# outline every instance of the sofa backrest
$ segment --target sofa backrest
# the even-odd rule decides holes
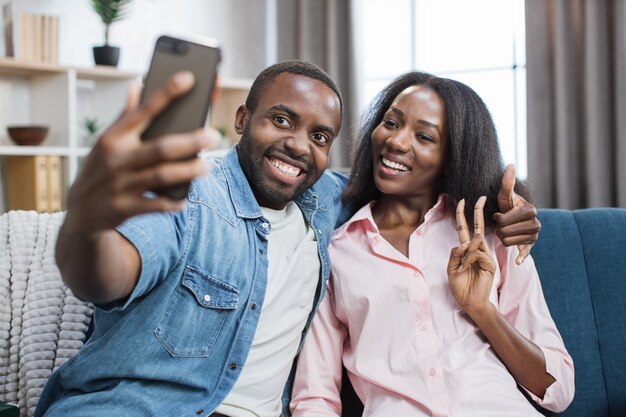
[[[541,209],[538,216],[542,224],[540,237],[531,253],[538,269],[547,303],[575,365],[576,393],[571,406],[559,416],[622,417],[626,415],[626,209],[603,208],[576,210]]]
[[[538,210],[542,226],[540,237],[532,252],[542,283],[544,293],[553,317],[574,360],[576,376],[576,394],[570,406],[560,417],[626,417],[626,209],[603,208],[571,211],[551,209]],[[22,411],[34,407],[40,388],[51,371],[74,354],[82,344],[82,337],[89,323],[90,311],[83,303],[75,299],[63,285],[51,258],[57,231],[61,220],[60,215],[39,215],[23,212],[13,212],[0,216],[0,312],[3,323],[19,324],[20,331],[0,325],[0,364],[0,400],[18,401],[25,406]],[[51,285],[57,287],[61,295],[54,314],[58,338],[51,357],[44,361],[44,365],[32,379],[17,380],[18,375],[32,375],[27,355],[18,354],[11,346],[28,346],[29,337],[42,336],[40,323],[29,319],[36,309],[25,302],[32,298],[34,307],[39,299],[48,297]],[[348,379],[344,377],[344,416],[359,416],[363,407],[349,385]],[[19,392],[34,392],[33,397],[19,396]],[[76,309],[85,309],[84,313],[76,320]],[[28,263],[28,268],[22,270],[18,260]],[[22,338],[22,330],[29,330],[29,336]],[[40,356],[46,352],[30,352]]]

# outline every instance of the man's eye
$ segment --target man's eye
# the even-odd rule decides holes
[[[325,135],[317,133],[313,135],[314,140],[319,143],[323,143],[324,144],[329,142],[328,138]]]
[[[288,121],[285,117],[281,116],[276,116],[275,115],[274,120],[278,125],[285,126],[289,126],[289,122]]]

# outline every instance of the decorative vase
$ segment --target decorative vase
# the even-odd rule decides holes
[[[105,45],[103,46],[93,47],[94,60],[96,65],[117,66],[119,60],[120,48],[118,47]]]

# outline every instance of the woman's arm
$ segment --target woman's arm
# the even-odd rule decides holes
[[[540,348],[517,331],[491,303],[486,308],[480,311],[465,311],[481,331],[501,360],[518,383],[539,398],[543,398],[548,388],[555,382],[555,378],[546,371],[546,361]]]
[[[290,406],[294,417],[313,415],[318,416],[341,416],[342,409],[340,395],[341,387],[343,346],[347,336],[347,331],[345,327],[336,316],[333,307],[333,293],[331,284],[328,292],[321,303],[299,356]]]
[[[514,250],[510,248],[505,248],[495,236],[492,241],[500,268],[501,280],[499,291],[499,302],[498,309],[501,317],[522,337],[540,351],[544,366],[544,372],[550,375],[555,381],[549,386],[543,395],[539,395],[528,385],[519,380],[520,385],[526,389],[534,400],[544,408],[557,412],[563,411],[572,401],[575,389],[574,382],[574,364],[564,345],[562,338],[551,316],[541,287],[541,283],[533,261],[530,256],[522,265],[516,266]]]
[[[464,214],[464,202],[460,202],[457,211],[457,225],[459,232],[460,246],[452,250],[448,266],[449,285],[456,300],[481,331],[517,382],[531,393],[534,399],[543,406],[554,411],[562,410],[569,405],[573,396],[573,370],[571,359],[565,349],[547,309],[536,274],[516,277],[515,283],[508,288],[501,288],[500,309],[504,308],[507,314],[501,312],[488,300],[493,281],[495,265],[484,237],[484,227],[482,209],[485,199],[480,198],[475,207],[474,236],[471,240]],[[527,264],[521,267],[515,266],[515,261],[511,258],[506,261],[509,271],[514,268],[535,269]],[[539,342],[545,342],[548,348],[560,353],[546,359],[546,348],[542,349]],[[559,391],[557,395],[546,396],[548,390],[558,380],[560,384],[550,392]],[[559,372],[551,372],[555,368],[559,368]],[[500,242],[496,242],[504,250]]]

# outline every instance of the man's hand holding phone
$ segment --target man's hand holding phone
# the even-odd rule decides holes
[[[181,210],[190,182],[210,169],[210,164],[197,157],[201,151],[215,148],[221,137],[218,132],[205,129],[210,102],[220,57],[219,48],[209,42],[194,42],[163,36],[157,40],[153,59],[142,90],[138,84],[130,89],[125,109],[119,119],[103,133],[87,157],[80,173],[68,193],[66,217],[57,237],[55,259],[65,281],[79,298],[97,303],[106,303],[127,297],[136,285],[142,266],[138,250],[114,229],[131,217],[145,213]]]
[[[68,200],[68,219],[85,234],[114,228],[132,216],[152,212],[177,210],[182,208],[183,202],[159,195],[146,196],[147,191],[188,183],[196,177],[205,174],[209,168],[209,164],[195,157],[200,151],[215,148],[219,139],[215,131],[200,129],[191,132],[170,134],[147,141],[141,141],[141,135],[156,117],[175,100],[189,92],[194,84],[194,76],[189,72],[180,72],[172,76],[163,86],[146,97],[140,105],[141,88],[137,85],[130,89],[125,110],[119,119],[103,133],[89,155],[80,174],[69,191]]]

